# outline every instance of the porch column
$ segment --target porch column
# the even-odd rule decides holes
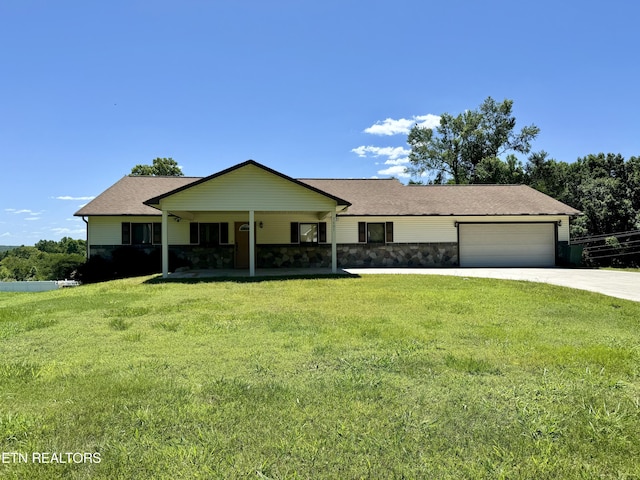
[[[167,278],[169,271],[169,247],[168,238],[168,212],[163,209],[162,212],[161,237],[162,266],[162,274],[163,278]]]
[[[255,219],[254,211],[250,209],[249,214],[249,276],[254,278],[255,274]]]
[[[337,248],[336,237],[337,239],[336,232],[336,213],[334,209],[331,213],[331,249],[332,269],[332,273],[337,273]]]

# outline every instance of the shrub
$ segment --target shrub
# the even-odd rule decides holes
[[[78,279],[84,283],[91,283],[110,280],[118,278],[123,278],[160,273],[162,269],[162,260],[160,248],[154,248],[148,252],[143,249],[129,246],[117,247],[113,252],[110,260],[98,255],[91,256],[85,264],[78,268]],[[180,266],[188,266],[189,262],[180,258],[172,252],[169,252],[169,270],[173,271]]]

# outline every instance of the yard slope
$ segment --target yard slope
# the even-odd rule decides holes
[[[224,281],[177,283],[138,278],[37,294],[0,294],[0,450],[25,454],[0,464],[0,475],[19,478],[546,478],[639,477],[640,393],[639,382],[640,304],[590,293],[535,283],[428,276],[369,276],[359,278],[330,278],[244,282]],[[81,462],[41,462],[51,452],[83,452],[95,455]]]

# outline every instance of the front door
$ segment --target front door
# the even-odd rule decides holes
[[[249,267],[249,231],[247,222],[235,222],[235,268],[248,269]]]

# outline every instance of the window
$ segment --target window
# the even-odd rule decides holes
[[[153,244],[161,244],[162,242],[162,224],[160,223],[154,223],[152,224]]]
[[[376,223],[358,222],[358,241],[361,243],[388,243],[393,242],[393,222]]]
[[[132,233],[132,244],[136,245],[147,244],[151,244],[152,242],[151,224],[145,223],[132,223],[131,227]]]
[[[161,230],[161,223],[141,223],[123,222],[121,225],[121,243],[124,245],[143,245],[160,244],[162,243]]]
[[[309,223],[299,223],[300,234],[299,238],[300,243],[318,243],[318,225],[315,223],[311,224]]]
[[[367,223],[367,243],[385,243],[385,223]]]
[[[122,245],[126,245],[131,244],[131,224],[128,222],[123,222],[121,226],[121,243]]]
[[[308,243],[327,243],[327,226],[326,222],[312,223],[305,223],[291,222],[291,231],[290,241],[294,244],[301,243],[299,244]]]
[[[219,244],[219,223],[199,223],[199,244],[202,246],[213,246]]]
[[[190,243],[205,246],[214,246],[229,243],[228,227],[228,223],[200,223],[194,222],[190,224]]]

